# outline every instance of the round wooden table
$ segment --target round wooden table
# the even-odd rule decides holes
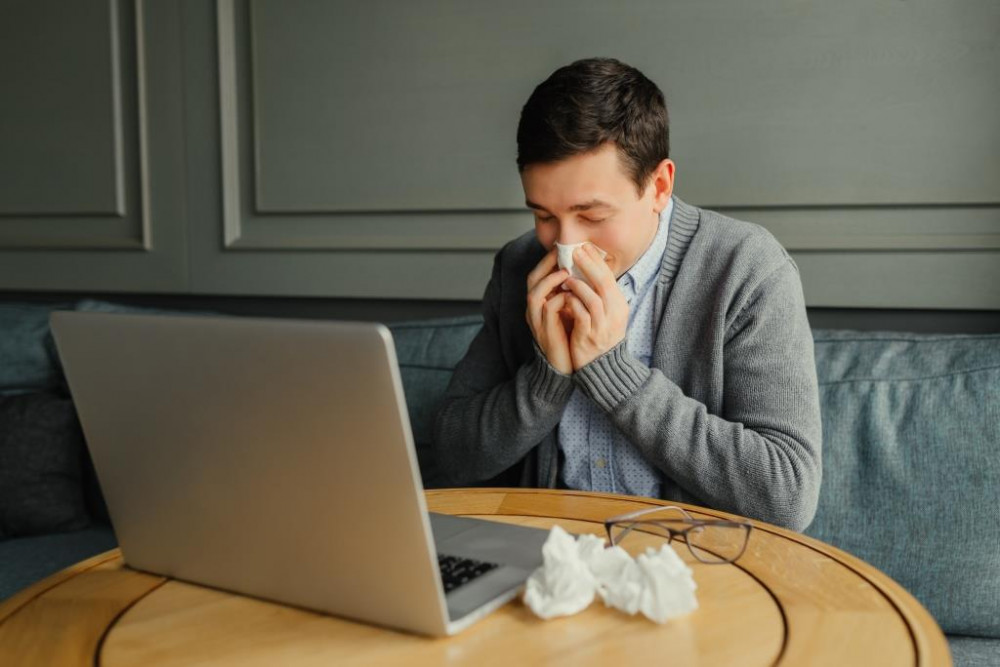
[[[431,639],[379,628],[194,585],[125,568],[118,549],[89,559],[35,584],[0,605],[0,664],[8,665],[320,665],[362,663],[421,664],[585,664],[820,665],[950,665],[946,639],[927,611],[905,590],[877,569],[827,544],[757,521],[746,551],[736,565],[705,565],[695,562],[683,544],[673,543],[679,555],[693,566],[699,609],[661,625],[605,607],[598,599],[580,615],[544,621],[536,617],[517,599],[453,638]],[[490,489],[431,490],[426,493],[429,510],[543,527],[559,524],[571,532],[603,535],[603,518],[649,506],[667,504],[656,500],[570,491]],[[661,538],[640,535],[627,549],[638,552]],[[695,516],[727,518],[731,514],[684,505]]]

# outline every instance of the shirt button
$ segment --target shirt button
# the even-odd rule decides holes
[[[605,459],[603,458],[600,458],[596,459],[595,464],[597,467],[602,469],[606,467],[607,463]]]

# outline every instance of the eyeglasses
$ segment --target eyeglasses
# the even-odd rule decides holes
[[[675,506],[664,506],[644,509],[604,520],[606,532],[611,546],[619,545],[633,530],[665,537],[669,543],[675,537],[683,540],[691,553],[698,561],[708,564],[722,564],[735,562],[745,551],[752,528],[750,522],[693,519],[683,508]]]

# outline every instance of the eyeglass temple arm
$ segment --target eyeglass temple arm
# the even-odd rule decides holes
[[[605,525],[609,524],[613,522],[635,519],[641,516],[655,512],[673,509],[679,511],[687,520],[694,521],[690,514],[682,508],[677,506],[659,506],[661,507],[644,508],[644,509],[616,516],[605,519]]]

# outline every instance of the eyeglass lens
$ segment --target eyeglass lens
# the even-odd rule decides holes
[[[664,520],[654,521],[640,520],[611,526],[611,536],[614,544],[620,544],[630,535],[641,533],[651,534],[669,540],[673,536],[681,541],[685,535],[692,554],[700,561],[707,563],[722,563],[736,560],[743,552],[747,538],[747,531],[743,526],[711,524],[696,526],[679,521]]]

